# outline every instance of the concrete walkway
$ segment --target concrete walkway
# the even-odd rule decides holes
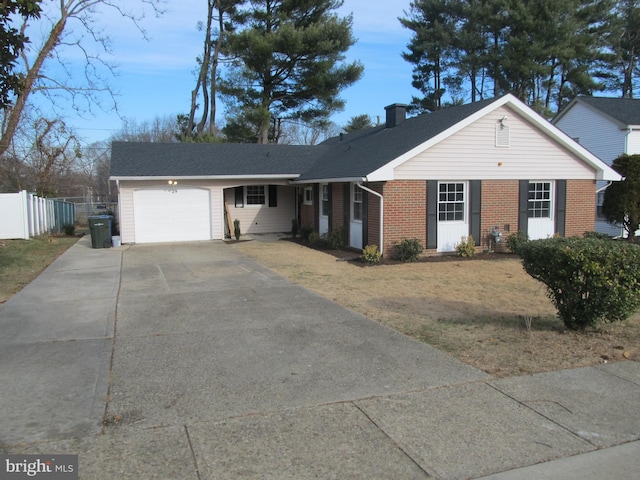
[[[91,249],[88,237],[82,239],[27,287],[0,308],[0,400],[3,416],[0,426],[0,453],[78,454],[80,478],[271,479],[340,478],[358,479],[483,478],[503,479],[634,478],[640,470],[640,365],[633,361],[497,380],[424,344],[417,342],[291,283],[221,242],[127,246],[116,249]]]

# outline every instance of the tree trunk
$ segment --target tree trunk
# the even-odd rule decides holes
[[[68,16],[63,10],[61,18],[54,26],[31,68],[27,72],[24,78],[24,82],[19,91],[15,104],[9,111],[0,142],[0,156],[6,152],[15,134],[21,118],[29,96],[38,77],[45,60],[56,46],[65,27]]]

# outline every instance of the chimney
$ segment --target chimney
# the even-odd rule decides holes
[[[391,128],[395,127],[400,124],[406,120],[406,114],[408,106],[409,105],[396,103],[385,107],[386,113],[386,128]]]

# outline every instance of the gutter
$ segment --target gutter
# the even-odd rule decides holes
[[[378,197],[379,197],[380,201],[380,245],[380,254],[382,255],[384,252],[384,242],[383,244],[384,236],[384,200],[383,195],[369,188],[364,186],[361,181],[355,183],[361,189],[373,194]]]
[[[613,182],[612,181],[608,181],[607,185],[604,186],[599,189],[596,190],[596,194],[600,193],[605,190],[610,186],[611,186]],[[624,178],[623,179],[624,181]]]

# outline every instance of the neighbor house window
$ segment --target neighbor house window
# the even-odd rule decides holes
[[[327,217],[325,216],[329,216],[329,187],[326,183],[321,186],[322,190],[321,192],[322,196],[322,210],[321,215]]]
[[[305,187],[304,190],[304,204],[307,205],[312,205],[313,203],[313,187]]]
[[[255,186],[247,186],[246,201],[247,205],[266,205],[265,190],[265,186],[261,185]]]
[[[362,221],[363,217],[363,191],[356,185],[352,185],[352,219],[358,221]]]
[[[551,182],[529,182],[528,201],[528,218],[551,218]]]
[[[439,221],[464,221],[465,205],[465,183],[438,183],[439,194],[438,201],[438,215]]]

